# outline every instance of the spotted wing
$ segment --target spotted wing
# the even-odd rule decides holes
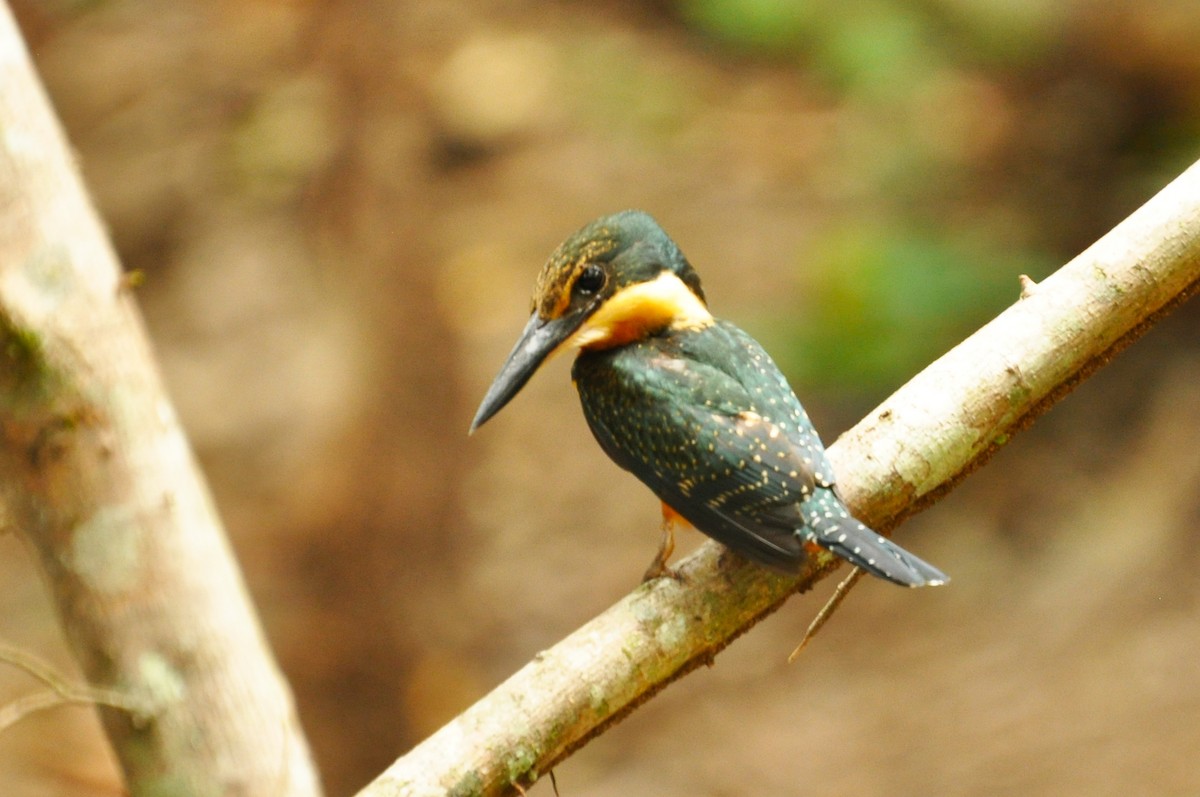
[[[804,559],[801,504],[829,479],[823,452],[796,444],[797,426],[786,411],[779,420],[766,413],[764,397],[723,368],[695,357],[681,358],[668,342],[649,340],[611,351],[581,355],[574,371],[586,418],[598,442],[616,463],[635,474],[663,500],[698,529],[756,562],[793,572]],[[795,403],[788,388],[787,400]]]

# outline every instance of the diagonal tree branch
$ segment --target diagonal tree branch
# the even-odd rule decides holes
[[[195,460],[160,382],[136,307],[122,283],[116,257],[78,176],[66,142],[40,86],[7,6],[0,2],[0,529],[15,529],[36,552],[70,644],[96,694],[117,694],[138,712],[104,707],[101,715],[133,794],[210,795],[225,794],[316,795],[320,789],[287,687],[268,650]]]
[[[829,449],[847,501],[861,518],[884,531],[937,499],[1067,393],[1200,287],[1200,167],[1197,163],[1106,236],[1038,286],[1023,278],[1022,299],[905,385]],[[360,793],[360,797],[407,795],[496,795],[516,792],[669,683],[710,660],[731,641],[781,605],[793,592],[807,589],[835,566],[828,556],[816,559],[798,579],[780,577],[729,556],[711,542],[680,564],[686,583],[663,578],[644,585],[528,664],[484,698],[395,763]]]

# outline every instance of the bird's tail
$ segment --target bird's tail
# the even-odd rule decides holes
[[[874,575],[900,585],[909,587],[934,586],[946,583],[950,579],[938,569],[880,535],[851,516],[833,490],[819,489],[800,507],[807,526],[800,532],[812,542]]]

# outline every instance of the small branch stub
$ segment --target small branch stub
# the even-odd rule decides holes
[[[1021,274],[1018,279],[1020,284],[1020,298],[1025,299],[1030,298],[1036,292],[1038,285],[1034,280],[1025,274]]]

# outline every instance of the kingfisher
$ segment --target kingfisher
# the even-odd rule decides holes
[[[645,579],[672,574],[665,564],[673,549],[673,528],[679,518],[752,562],[784,573],[798,573],[813,546],[824,548],[874,576],[908,587],[944,584],[949,579],[933,566],[854,519],[838,494],[833,471],[819,436],[781,371],[755,339],[733,324],[711,315],[698,275],[676,244],[647,212],[630,210],[597,219],[573,234],[555,250],[537,277],[529,320],[478,409],[470,428],[472,433],[504,407],[550,357],[565,351],[578,351],[571,374],[588,424],[599,445],[616,464],[633,474],[655,493],[663,505],[663,540]]]

